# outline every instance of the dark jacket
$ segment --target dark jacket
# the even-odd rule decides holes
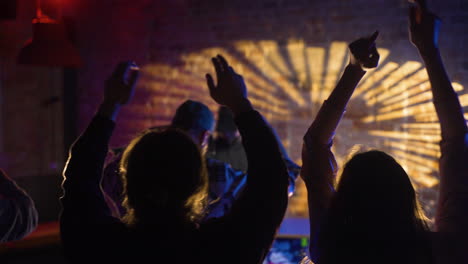
[[[96,115],[88,127],[71,148],[70,155],[64,174],[62,205],[63,209],[60,218],[61,237],[66,255],[72,262],[101,261],[109,263],[261,263],[268,252],[287,207],[288,193],[288,173],[274,136],[260,114],[254,110],[240,115],[236,121],[242,136],[249,163],[248,180],[246,188],[242,195],[235,203],[230,213],[221,218],[210,220],[196,227],[183,225],[169,220],[163,220],[153,225],[134,229],[128,227],[116,218],[112,217],[101,190],[100,183],[103,166],[108,149],[108,143],[114,127],[114,122]]]

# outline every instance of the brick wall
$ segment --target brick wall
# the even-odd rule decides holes
[[[188,98],[194,98],[207,103],[215,111],[217,106],[206,96],[203,74],[212,71],[209,58],[219,52],[227,56],[238,71],[242,73],[250,87],[256,105],[277,130],[294,159],[299,160],[301,137],[322,101],[328,94],[346,61],[345,44],[365,34],[370,34],[377,29],[381,32],[377,45],[390,53],[385,62],[392,62],[401,70],[407,61],[421,62],[416,50],[408,41],[407,22],[407,1],[365,1],[361,0],[311,1],[300,0],[224,1],[118,1],[105,0],[97,4],[93,1],[81,1],[76,5],[80,45],[87,64],[80,72],[80,129],[87,123],[100,99],[102,82],[117,61],[132,58],[144,69],[134,102],[122,112],[112,144],[116,146],[126,143],[132,136],[143,128],[168,122],[179,103]],[[468,28],[468,6],[463,0],[451,0],[442,2],[429,1],[430,7],[437,11],[443,22],[440,45],[451,79],[464,86],[468,85],[465,74],[468,69],[468,62],[463,50]],[[416,163],[410,161],[415,151],[396,149],[394,141],[369,136],[366,129],[409,132],[401,129],[401,122],[414,123],[414,118],[410,116],[364,125],[356,121],[355,117],[349,116],[340,127],[336,141],[336,150],[339,161],[344,161],[351,148],[357,144],[366,144],[399,154],[403,164],[412,169]],[[362,107],[362,97],[357,97],[350,105],[357,116],[376,111],[385,101],[380,101],[372,107]],[[423,186],[418,189],[425,200],[428,213],[432,215],[437,186],[429,189]],[[411,79],[416,71],[410,67],[394,73],[391,77],[396,80]],[[291,200],[291,210],[304,215],[304,199]],[[436,157],[418,153],[425,160],[418,165],[432,167],[436,162]],[[369,82],[375,82],[371,87],[378,88],[380,79],[372,76]],[[427,177],[438,178],[434,168]],[[340,131],[353,131],[340,138]],[[410,141],[396,141],[404,145],[412,145]],[[303,189],[300,185],[299,196],[303,196]],[[314,54],[323,56],[315,60]],[[433,143],[426,143],[428,147],[434,147]],[[310,56],[301,61],[306,54]],[[422,65],[415,64],[416,69]]]
[[[301,138],[324,98],[328,95],[346,62],[346,44],[359,37],[377,30],[381,32],[377,45],[390,53],[380,68],[391,62],[397,69],[379,79],[377,71],[368,78],[370,88],[354,98],[337,135],[335,147],[339,161],[344,161],[350,150],[358,144],[369,144],[397,154],[409,168],[416,164],[431,168],[437,158],[412,150],[397,148],[397,143],[408,145],[412,142],[368,135],[367,130],[398,131],[405,133],[426,133],[405,130],[400,124],[418,122],[412,115],[380,122],[362,123],[358,119],[371,113],[377,113],[387,99],[379,101],[372,106],[367,105],[368,98],[378,98],[366,92],[375,89],[390,90],[394,88],[388,78],[395,80],[410,80],[421,77],[420,83],[425,81],[424,77],[414,75],[421,66],[416,63],[415,69],[402,68],[408,61],[421,62],[415,48],[408,42],[407,23],[407,1],[357,0],[308,1],[304,0],[242,0],[230,1],[208,0],[175,0],[171,1],[141,0],[69,0],[62,1],[64,14],[72,17],[76,23],[78,45],[85,63],[79,70],[78,98],[79,110],[78,129],[82,131],[92,116],[101,99],[103,82],[119,60],[134,60],[142,67],[143,72],[134,100],[119,116],[119,123],[111,143],[113,147],[126,144],[132,136],[147,127],[169,122],[176,107],[186,99],[193,98],[206,102],[214,112],[217,107],[206,94],[204,74],[212,71],[209,59],[218,53],[224,54],[245,77],[255,104],[277,130],[293,158],[299,161]],[[464,47],[468,33],[468,4],[463,0],[428,1],[443,20],[440,45],[450,77],[464,87],[468,86],[465,75],[468,68],[468,61]],[[436,199],[436,186],[430,188],[420,187],[420,193],[424,197],[429,215],[433,214],[431,203]],[[303,197],[291,201],[291,212],[304,215],[304,188],[299,184],[298,196]],[[437,174],[431,169],[426,176],[437,178]],[[423,162],[415,161],[411,153],[423,158]],[[28,22],[17,26],[27,32]],[[434,142],[422,142],[429,147],[434,147]],[[32,12],[22,9],[23,17]],[[6,53],[12,53],[16,49],[8,48]],[[19,33],[7,32],[10,37]],[[421,94],[428,91],[421,88]],[[409,97],[401,100],[407,102]]]
[[[255,56],[253,48],[247,56],[240,51],[233,50],[234,41],[248,41],[257,42],[267,40],[276,42],[281,50],[292,39],[304,40],[306,46],[321,47],[327,49],[333,41],[343,41],[347,43],[365,34],[369,34],[378,29],[381,33],[378,42],[378,46],[390,50],[389,59],[401,65],[410,60],[420,61],[415,48],[408,42],[407,23],[407,2],[403,0],[397,1],[301,1],[297,0],[281,1],[246,1],[242,0],[226,2],[222,1],[154,1],[142,0],[128,1],[106,0],[97,2],[89,0],[69,4],[69,10],[75,17],[78,28],[78,42],[86,64],[80,71],[80,130],[86,125],[100,99],[102,83],[119,60],[133,59],[144,68],[157,65],[164,65],[174,70],[172,81],[178,77],[185,78],[191,73],[199,79],[195,88],[181,81],[172,86],[168,84],[164,86],[168,90],[140,89],[132,106],[138,105],[138,125],[130,130],[125,129],[125,122],[133,120],[124,112],[121,118],[122,130],[118,129],[114,143],[119,144],[129,139],[121,134],[129,134],[154,123],[162,122],[159,112],[170,113],[151,94],[163,96],[179,86],[203,90],[203,70],[211,70],[209,58],[216,53],[199,55],[195,64],[187,66],[183,56],[211,49],[222,48],[238,61],[237,66],[253,71],[244,64],[252,64],[248,57]],[[461,0],[450,0],[443,3],[430,3],[444,21],[441,35],[441,47],[450,75],[455,82],[466,83],[464,75],[468,64],[462,49],[465,38],[468,9],[466,4]],[[168,74],[171,70],[154,67],[145,71],[140,84],[144,87],[157,72]],[[189,73],[176,71],[185,67],[192,71]]]

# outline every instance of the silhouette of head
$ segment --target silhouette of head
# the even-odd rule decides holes
[[[350,262],[350,258],[361,263],[431,263],[430,247],[423,235],[428,229],[422,211],[419,206],[414,189],[406,172],[395,159],[383,152],[374,150],[354,155],[345,165],[335,194],[332,199],[324,225],[319,235],[318,246],[318,262],[328,264],[355,262]]]
[[[176,219],[188,222],[193,222],[199,219],[205,206],[205,201],[207,196],[208,182],[204,160],[201,155],[200,149],[186,133],[178,129],[171,128],[161,131],[148,131],[134,139],[126,149],[123,155],[120,168],[124,185],[124,205],[128,211],[124,219],[127,223],[135,225],[153,222],[157,219],[162,218]]]
[[[197,144],[203,148],[207,145],[209,137],[213,131],[214,123],[214,116],[210,109],[204,104],[200,102],[191,100],[187,100],[178,107],[174,116],[171,123],[172,127],[178,128],[188,133]]]
[[[338,217],[335,220],[346,222],[351,227],[360,228],[370,228],[385,225],[385,228],[398,227],[399,230],[406,226],[410,230],[419,229],[422,221],[422,214],[417,201],[416,194],[409,177],[405,171],[395,159],[384,152],[374,150],[354,155],[352,159],[347,162],[344,168],[334,197],[331,205],[332,217]]]

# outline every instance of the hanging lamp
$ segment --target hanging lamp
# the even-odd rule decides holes
[[[65,24],[60,20],[52,19],[44,14],[41,9],[40,0],[36,0],[37,5],[36,16],[33,20],[33,37],[26,41],[18,56],[18,64],[41,66],[60,67],[68,67],[72,68],[81,66],[81,59],[77,50],[70,40],[67,34]]]

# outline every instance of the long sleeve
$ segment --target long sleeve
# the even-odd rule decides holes
[[[444,67],[441,56],[438,50],[433,51],[435,52],[423,53],[422,57],[425,63],[431,85],[433,96],[433,101],[440,123],[442,135],[442,140],[452,140],[456,138],[462,142],[465,135],[468,131],[466,121],[463,114],[463,109],[459,101],[457,94],[453,88],[449,78]]]
[[[84,253],[79,251],[84,245],[88,245],[88,250],[94,248],[91,244],[99,245],[101,238],[105,239],[107,235],[102,235],[108,230],[113,228],[113,224],[119,225],[119,220],[112,217],[111,212],[107,205],[102,191],[100,185],[104,161],[108,150],[108,144],[115,124],[110,120],[96,115],[85,131],[77,140],[71,148],[68,161],[64,170],[64,180],[62,186],[64,195],[61,197],[62,209],[60,217],[60,227],[62,240],[66,254],[75,259]]]
[[[462,108],[457,94],[454,90],[444,67],[440,54],[438,50],[428,52],[422,52],[421,54],[426,66],[430,81],[433,95],[433,102],[440,122],[442,139],[441,144],[441,155],[439,163],[440,176],[439,197],[436,216],[436,225],[437,231],[446,232],[468,232],[468,227],[465,225],[468,220],[468,210],[465,209],[468,202],[468,131]]]
[[[2,179],[0,182],[0,243],[19,240],[30,234],[38,226],[38,214],[34,202],[28,194],[13,181],[9,179]]]
[[[302,157],[303,163],[301,171],[301,175],[306,184],[308,195],[309,216],[310,226],[310,249],[311,259],[315,261],[317,256],[316,245],[321,225],[326,215],[330,201],[335,191],[334,186],[335,177],[337,170],[337,165],[333,154],[331,148],[335,131],[345,111],[346,106],[355,88],[361,79],[365,72],[354,66],[348,66],[345,70],[342,77],[328,99],[324,102],[315,119],[304,136],[304,142],[302,152]]]
[[[224,263],[261,263],[268,252],[286,211],[288,198],[287,192],[288,184],[288,173],[274,134],[261,115],[255,111],[248,111],[235,118],[237,123],[247,155],[248,166],[246,186],[239,198],[235,201],[232,210],[223,217],[207,223],[201,229],[207,237],[211,254],[219,254]],[[220,237],[229,243],[220,244],[215,241],[220,241]],[[233,255],[228,252],[239,252]]]

